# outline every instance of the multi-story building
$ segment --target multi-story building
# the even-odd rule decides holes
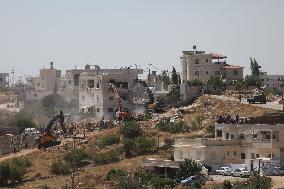
[[[115,117],[115,112],[118,107],[118,102],[115,98],[115,96],[112,92],[109,87],[109,82],[112,81],[119,82],[120,84],[118,88],[119,95],[122,100],[122,105],[123,109],[127,109],[131,111],[132,107],[133,96],[134,88],[134,79],[138,77],[139,74],[143,74],[143,69],[132,69],[128,68],[118,69],[101,69],[97,66],[96,68],[80,74],[79,81],[79,109],[81,113],[85,113],[92,114],[94,118],[99,119],[106,119]]]
[[[9,73],[0,73],[0,87],[5,87],[9,86]]]
[[[180,56],[182,66],[180,67],[182,68],[181,73],[181,83],[185,82],[189,80],[193,80],[198,79],[196,80],[206,81],[210,79],[212,77],[219,77],[224,79],[228,81],[235,80],[242,80],[243,78],[243,67],[230,65],[226,63],[226,56],[224,56],[217,54],[209,53],[205,53],[205,51],[200,51],[194,50],[196,51],[183,51],[183,53],[181,57]]]
[[[174,153],[174,157],[175,161],[182,161],[186,158],[195,160],[207,165],[217,168],[220,166],[236,164],[245,164],[249,171],[254,169],[259,158],[269,158],[272,160],[279,161],[281,165],[284,165],[284,125],[281,121],[281,124],[255,124],[257,123],[249,124],[216,124],[215,129],[215,138],[209,139],[189,139],[184,137],[176,138]]]
[[[53,66],[53,62],[50,63],[50,68],[46,69],[44,68],[40,70],[40,73],[38,77],[28,77],[26,78],[26,82],[28,86],[33,88],[33,90],[30,90],[26,92],[26,96],[27,100],[40,100],[44,97],[55,92],[61,93],[60,92],[59,88],[60,90],[62,88],[63,84],[61,76],[61,70],[55,70]]]
[[[259,76],[262,82],[262,87],[269,88],[274,88],[278,90],[279,91],[283,91],[284,87],[284,75],[268,75],[267,72],[260,72],[260,76]]]

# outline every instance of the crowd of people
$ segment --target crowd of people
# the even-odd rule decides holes
[[[248,122],[248,118],[242,118],[237,114],[234,118],[232,115],[226,114],[228,115],[219,115],[217,118],[217,123],[220,124],[247,124]]]

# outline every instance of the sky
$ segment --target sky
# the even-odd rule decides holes
[[[245,74],[249,74],[249,57],[255,58],[262,67],[262,70],[272,74],[284,74],[284,62],[282,57],[284,41],[284,1],[280,0],[180,0],[66,0],[0,0],[0,72],[10,72],[14,68],[16,76],[38,75],[41,68],[49,66],[49,62],[53,61],[55,68],[64,70],[76,67],[84,67],[85,64],[98,65],[104,68],[135,66],[146,69],[149,63],[153,65],[149,68],[159,70],[170,69],[173,65],[180,71],[180,62],[179,58],[183,50],[191,50],[193,45],[196,45],[198,50],[226,55],[228,64],[245,66]]]

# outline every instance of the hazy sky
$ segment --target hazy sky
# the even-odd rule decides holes
[[[223,54],[228,56],[227,63],[246,66],[246,74],[249,69],[249,56],[255,57],[264,70],[276,74],[284,73],[284,62],[282,57],[284,41],[284,1],[280,0],[204,0],[117,0],[38,0],[0,0],[0,72],[9,72],[14,68],[17,75],[37,75],[40,68],[48,66],[50,61],[54,61],[55,67],[63,70],[67,68],[82,67],[87,63],[99,65],[106,68],[126,66],[137,64],[146,69],[148,62],[161,69],[168,69],[173,65],[180,69],[179,57],[182,50],[190,50],[194,44],[199,49]]]

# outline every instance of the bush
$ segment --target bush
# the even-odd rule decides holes
[[[85,151],[83,150],[85,149],[80,148],[82,149],[77,149],[73,152],[71,152],[67,153],[64,157],[64,160],[69,163],[73,163],[73,160],[76,166],[81,166],[82,164],[82,160],[86,159],[87,157],[87,155]]]
[[[50,172],[56,175],[66,175],[70,173],[71,165],[70,163],[59,160],[60,161],[56,161],[51,164]]]
[[[174,187],[176,184],[177,183],[170,179],[165,179],[155,174],[142,172],[136,172],[134,177],[141,181],[143,185],[148,186],[152,186],[152,188],[159,189],[161,189],[167,187]]]
[[[119,151],[115,150],[109,150],[111,151],[100,153],[96,153],[92,156],[92,160],[93,160],[95,164],[104,164],[113,163],[119,161],[120,158],[118,157],[120,156]]]
[[[121,177],[127,176],[125,175],[127,174],[123,171],[119,169],[113,169],[109,170],[106,176],[106,180],[109,181],[116,181]]]
[[[134,139],[128,139],[124,141],[124,146],[125,156],[128,157],[132,156],[133,155],[139,155],[144,154],[153,150],[156,145],[156,144],[155,140],[150,138],[150,139],[143,137],[138,137]]]
[[[137,137],[141,134],[141,130],[139,126],[137,121],[131,120],[133,121],[128,121],[124,122],[124,123],[121,128],[120,131],[122,135],[126,138],[133,138]]]
[[[117,135],[112,135],[104,137],[100,143],[100,145],[98,146],[102,147],[109,146],[115,144],[119,144],[120,140],[120,137]]]
[[[0,185],[5,185],[9,183],[10,182],[20,181],[24,175],[27,171],[27,168],[31,166],[31,164],[30,160],[26,159],[20,159],[16,158],[9,161],[2,162],[0,165]]]
[[[181,122],[176,123],[174,122],[170,122],[170,118],[165,118],[159,122],[156,126],[156,128],[157,128],[161,131],[165,132],[169,132],[173,134],[176,134],[184,132],[188,130],[188,126],[185,123]]]
[[[199,173],[202,169],[202,168],[201,164],[193,160],[189,159],[185,159],[185,162],[180,164],[180,166],[177,172],[177,177],[180,181],[181,180],[185,179],[191,176],[193,176]]]
[[[194,80],[190,81],[187,81],[186,83],[187,85],[192,86],[202,86],[205,84],[203,82],[197,79]]]
[[[143,189],[147,187],[143,186],[143,185],[140,180],[131,176],[126,176],[128,177],[121,177],[118,181],[118,182],[115,187],[115,189]]]

